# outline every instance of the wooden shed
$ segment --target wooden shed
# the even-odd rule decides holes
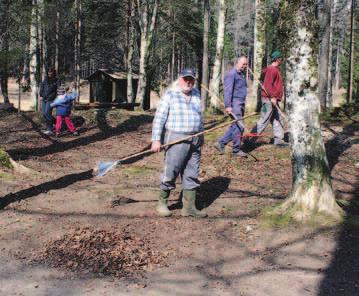
[[[89,93],[90,99],[90,103],[127,103],[127,72],[114,72],[110,70],[104,69],[98,69],[86,79],[90,82],[90,89]],[[138,82],[138,75],[132,74],[133,95],[135,96],[137,88]]]

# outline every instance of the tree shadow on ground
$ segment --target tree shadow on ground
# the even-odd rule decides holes
[[[121,135],[122,133],[136,131],[141,125],[152,122],[153,116],[144,114],[132,116],[119,124],[115,127],[110,126],[107,120],[106,115],[108,110],[98,110],[96,117],[97,125],[100,131],[92,135],[87,136],[83,136],[67,142],[54,142],[48,146],[31,148],[24,148],[12,149],[6,150],[14,160],[25,160],[35,156],[39,157],[65,151],[90,144],[96,142],[105,140],[111,137]]]
[[[359,199],[359,179],[357,174],[356,182],[353,187],[348,193],[353,195],[347,205],[343,207],[346,213],[343,224],[337,234],[337,244],[333,259],[330,265],[325,271],[325,275],[320,285],[318,296],[338,296],[336,295],[351,296],[358,295],[359,287]],[[338,133],[331,129],[335,136],[331,140],[326,143],[326,147],[330,169],[332,170],[338,161],[341,155],[354,144],[359,144],[349,136],[355,136],[354,132],[359,130],[359,123],[354,121],[350,124],[344,126],[343,133]]]
[[[333,259],[329,267],[324,271],[325,275],[320,285],[320,290],[317,296],[335,296],[339,295],[346,296],[351,296],[358,295],[359,291],[359,192],[359,179],[355,186],[355,194],[349,205],[345,208],[347,216],[342,227],[337,236],[337,244]]]
[[[323,125],[334,134],[334,137],[326,142],[325,145],[330,171],[331,171],[339,160],[339,157],[347,150],[357,141],[350,139],[350,136],[354,136],[355,131],[359,130],[359,122],[353,122],[344,126],[342,134],[335,131],[328,125]]]
[[[8,194],[0,198],[0,209],[3,209],[10,204],[14,202],[24,200],[38,195],[42,193],[45,193],[51,190],[55,190],[64,188],[70,185],[80,181],[87,180],[92,178],[92,169],[83,172],[66,175],[54,180],[43,183],[17,192]]]

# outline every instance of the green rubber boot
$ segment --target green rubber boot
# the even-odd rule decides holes
[[[167,204],[170,193],[170,191],[168,191],[160,190],[159,198],[158,203],[156,209],[157,213],[162,217],[168,217],[172,215],[171,211],[168,209]]]
[[[201,211],[197,210],[195,205],[196,195],[196,190],[183,190],[183,207],[181,211],[181,215],[185,217],[190,216],[198,218],[203,218],[207,217],[207,213],[203,210]]]

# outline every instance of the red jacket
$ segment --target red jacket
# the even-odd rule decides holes
[[[274,97],[275,98],[279,101],[282,99],[283,95],[283,80],[280,72],[278,68],[279,67],[269,66],[263,70],[264,78],[264,79],[263,85],[266,92],[262,89],[261,96],[266,99]]]

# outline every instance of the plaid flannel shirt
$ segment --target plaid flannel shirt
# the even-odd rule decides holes
[[[186,98],[180,90],[175,90],[171,89],[166,92],[161,99],[154,118],[152,132],[152,141],[159,141],[165,129],[174,132],[188,134],[193,134],[203,130],[203,119],[201,107],[201,100],[199,91],[196,89],[192,89],[189,99],[186,100]]]

